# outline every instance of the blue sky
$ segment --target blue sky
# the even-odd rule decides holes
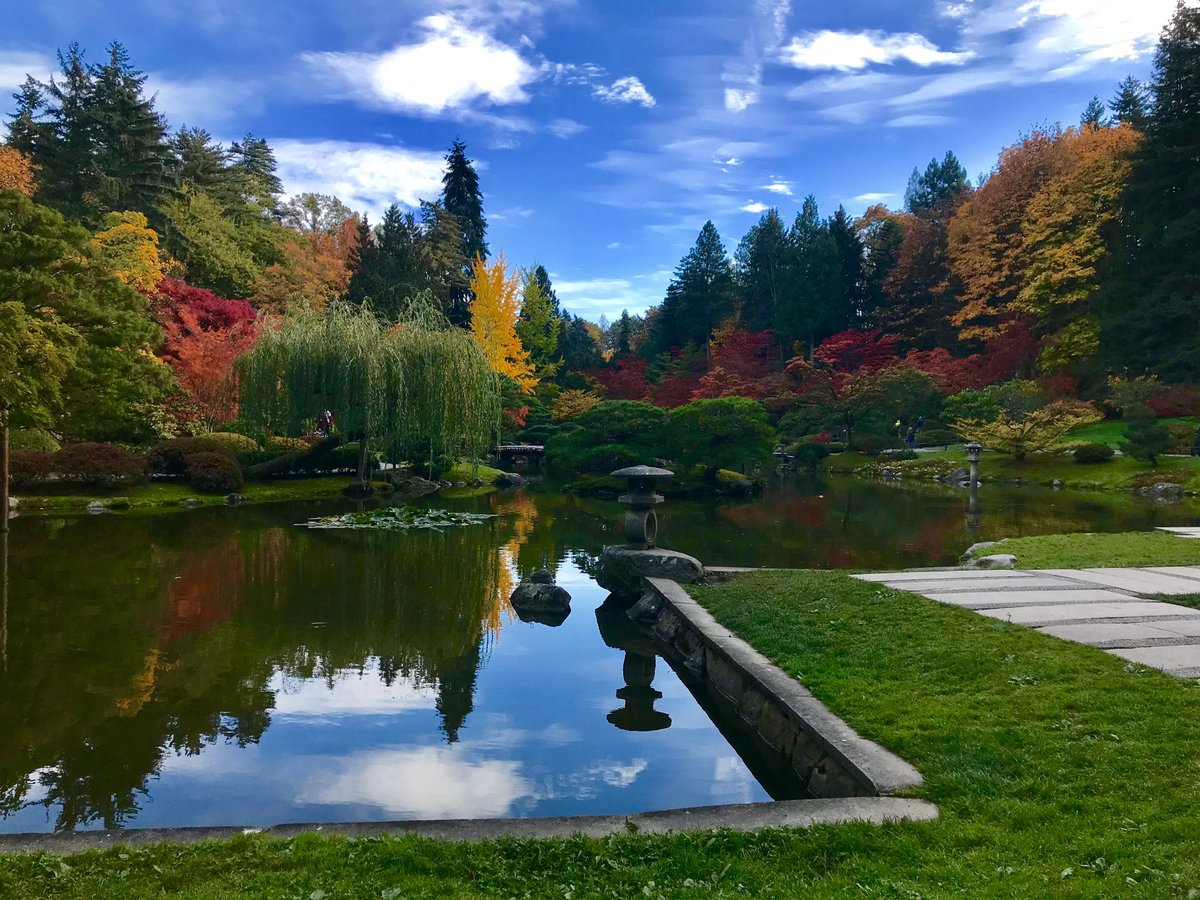
[[[910,170],[953,148],[973,176],[993,166],[998,150],[1038,124],[1074,124],[1093,93],[1107,99],[1125,74],[1148,77],[1155,44],[1176,0],[686,0],[355,0],[343,3],[252,0],[67,0],[38,4],[6,0],[0,39],[0,92],[7,96],[27,73],[49,75],[55,50],[76,39],[95,60],[109,41],[120,40],[147,75],[171,127],[200,125],[227,142],[251,130],[273,144],[287,190],[333,193],[374,218],[392,200],[408,205],[437,196],[444,149],[459,135],[479,168],[492,247],[516,265],[545,264],[565,307],[591,320],[659,303],[672,270],[710,217],[730,250],[770,205],[791,220],[806,193],[814,193],[826,215],[842,204],[855,215],[874,201],[899,207]]]

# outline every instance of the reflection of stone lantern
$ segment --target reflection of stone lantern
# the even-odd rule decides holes
[[[979,465],[982,457],[983,447],[980,443],[972,442],[965,445],[965,450],[967,459],[970,465],[970,471],[969,482],[972,486],[977,484],[979,480]]]
[[[616,691],[616,695],[625,705],[606,714],[607,721],[621,730],[642,732],[659,730],[671,727],[670,715],[654,708],[654,702],[662,697],[662,693],[652,687],[656,666],[656,651],[651,637],[628,618],[622,605],[610,597],[595,612],[601,636],[606,645],[625,652],[622,669],[625,686]]]
[[[672,471],[641,465],[615,471],[611,473],[613,477],[626,478],[628,483],[628,492],[620,495],[618,500],[629,507],[625,520],[626,545],[628,549],[637,550],[655,549],[656,545],[657,527],[656,506],[664,501],[664,497],[656,492],[659,483],[674,476]]]

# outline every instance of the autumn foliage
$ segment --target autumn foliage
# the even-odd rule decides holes
[[[0,145],[0,190],[14,190],[28,197],[33,197],[37,187],[32,164],[26,156],[14,148],[8,146]]]
[[[515,328],[520,311],[519,279],[516,273],[510,273],[502,255],[490,264],[478,257],[472,264],[470,289],[474,296],[471,306],[471,333],[482,349],[493,371],[513,379],[526,392],[530,392],[538,382],[528,353],[522,345]]]

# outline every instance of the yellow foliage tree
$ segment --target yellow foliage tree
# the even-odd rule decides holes
[[[502,254],[492,263],[487,263],[478,256],[472,264],[469,286],[474,296],[471,306],[471,332],[481,347],[493,371],[513,379],[525,393],[530,393],[538,382],[528,353],[523,346],[515,328],[520,309],[518,275],[510,272]]]
[[[28,158],[14,148],[0,145],[0,190],[13,190],[32,198],[37,188],[33,167]]]
[[[1057,400],[1024,416],[1013,416],[1003,411],[995,421],[963,419],[951,423],[952,428],[966,440],[976,441],[997,452],[1013,456],[1017,460],[1022,462],[1028,454],[1053,448],[1061,453],[1071,449],[1074,445],[1061,443],[1068,433],[1078,427],[1100,421],[1103,417],[1090,405],[1068,400]]]
[[[149,227],[147,217],[139,211],[111,212],[104,219],[105,229],[94,236],[91,243],[96,249],[96,259],[111,270],[118,279],[144,293],[152,293],[164,276],[164,263],[160,258],[158,250],[158,234]]]
[[[554,399],[551,405],[551,419],[555,422],[562,422],[571,420],[581,415],[601,401],[601,397],[594,392],[581,390],[566,390]]]

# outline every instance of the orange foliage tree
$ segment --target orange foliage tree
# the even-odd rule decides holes
[[[333,299],[344,293],[349,285],[359,247],[359,224],[356,217],[347,217],[335,230],[292,231],[279,250],[283,260],[266,268],[257,283],[253,302],[262,309],[279,313],[292,309],[324,310]]]
[[[538,382],[533,366],[515,328],[520,309],[518,275],[509,272],[502,253],[490,264],[477,256],[472,265],[469,287],[474,297],[471,303],[471,332],[483,351],[492,370],[515,381],[525,393],[531,392]]]
[[[32,198],[37,188],[33,165],[26,156],[14,148],[0,145],[0,190],[14,190],[26,196]]]

